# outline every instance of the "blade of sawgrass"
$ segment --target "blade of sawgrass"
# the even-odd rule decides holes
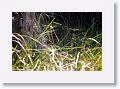
[[[44,31],[44,32],[48,30],[49,30],[50,27],[55,19],[54,17],[53,19],[46,27]]]
[[[78,52],[75,64],[77,65],[75,66],[77,69],[78,64],[77,66],[78,63],[79,57],[80,56],[80,52]]]
[[[101,45],[96,39],[92,38],[89,38],[87,39],[95,42],[101,46]]]
[[[24,43],[26,43],[25,40],[22,35],[21,35],[17,33],[13,33],[12,36],[13,37],[14,37],[18,40]]]

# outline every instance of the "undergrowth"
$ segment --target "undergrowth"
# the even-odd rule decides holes
[[[12,67],[13,71],[101,71],[102,69],[102,43],[101,45],[102,38],[102,34],[98,34],[92,37],[91,37],[88,35],[90,30],[91,30],[95,23],[94,23],[88,28],[86,28],[86,30],[81,37],[79,35],[74,34],[70,34],[70,30],[76,31],[80,29],[73,28],[69,28],[67,24],[66,23],[62,24],[55,21],[56,18],[50,19],[45,23],[43,23],[45,18],[41,14],[34,24],[34,29],[36,34],[35,36],[27,35],[22,35],[18,33],[12,33],[12,43],[16,45],[13,45],[12,48]],[[62,26],[62,29],[66,30],[62,38],[58,37],[56,28],[60,26]],[[42,26],[42,30],[40,30],[41,28],[41,24]],[[69,37],[69,40],[66,39]],[[71,35],[70,37],[68,36]],[[55,38],[56,40],[53,39]]]

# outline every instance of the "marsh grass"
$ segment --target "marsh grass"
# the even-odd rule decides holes
[[[102,69],[102,45],[101,43],[102,39],[102,35],[100,34],[98,34],[93,37],[88,37],[89,32],[92,28],[95,25],[93,24],[88,28],[87,29],[83,36],[80,38],[77,36],[76,35],[72,37],[70,41],[66,41],[68,36],[69,36],[69,28],[67,25],[67,23],[63,24],[56,22],[55,21],[56,17],[51,20],[47,22],[45,22],[45,18],[41,14],[39,18],[35,23],[34,28],[36,33],[37,34],[33,37],[26,35],[22,35],[18,33],[13,33],[12,36],[12,42],[16,44],[12,48],[12,67],[13,71],[101,71]],[[61,39],[58,37],[55,29],[57,26],[61,26],[61,24],[66,31]],[[43,30],[40,32],[39,33],[40,26],[41,22],[43,26]],[[53,34],[54,34],[57,41],[55,42],[53,38]],[[45,42],[44,42],[40,40],[44,38]],[[41,46],[39,48],[35,47],[37,46]],[[47,16],[48,18],[50,17],[48,16]],[[27,42],[26,40],[27,38]]]

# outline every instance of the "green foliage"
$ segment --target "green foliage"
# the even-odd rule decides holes
[[[35,24],[34,28],[36,33],[37,34],[33,37],[26,35],[22,35],[17,33],[13,33],[12,36],[12,42],[16,44],[12,48],[12,67],[13,71],[101,71],[102,69],[102,45],[101,43],[102,39],[102,35],[100,34],[98,34],[92,37],[88,36],[89,32],[94,25],[95,23],[90,26],[90,28],[85,28],[87,29],[86,32],[82,32],[85,34],[80,37],[79,34],[70,33],[70,30],[79,31],[79,29],[75,30],[74,28],[72,29],[69,28],[67,24],[68,23],[64,18],[64,22],[63,24],[56,22],[55,23],[55,18],[46,22],[46,21],[43,15],[41,13],[38,19]],[[62,28],[66,31],[61,39],[57,36],[55,28],[61,26],[62,24]],[[41,32],[39,34],[40,24],[44,25],[43,26],[43,28]],[[53,36],[54,34],[57,41],[57,42],[54,41]],[[41,39],[43,39],[44,36],[45,42],[42,42]],[[39,48],[35,47],[37,46],[41,46]],[[68,36],[70,40],[66,40],[68,39]],[[69,35],[72,35],[70,38]],[[26,40],[27,38],[27,42]]]

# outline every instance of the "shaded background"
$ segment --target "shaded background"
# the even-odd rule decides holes
[[[62,25],[55,27],[56,33],[59,39],[64,41],[61,42],[63,43],[57,43],[57,40],[53,34],[53,36],[54,42],[62,46],[66,45],[73,37],[75,38],[77,43],[81,44],[79,39],[82,39],[87,31],[87,37],[91,37],[91,38],[99,34],[103,35],[102,34],[102,12],[13,12],[12,15],[12,32],[21,33],[19,34],[27,35],[27,33],[30,33],[33,38],[36,33],[35,31],[34,33],[34,27],[33,29],[34,23],[39,17],[41,14],[43,17],[43,21],[41,21],[41,28],[39,32],[43,31],[43,30],[45,26],[43,25],[48,25],[50,22],[51,21],[55,18],[55,22],[56,22]],[[102,45],[102,39],[97,39],[98,40]],[[31,25],[28,25],[29,24]]]

